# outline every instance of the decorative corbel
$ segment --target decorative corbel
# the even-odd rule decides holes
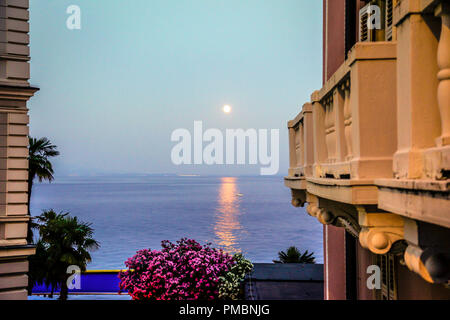
[[[320,223],[325,224],[323,225],[329,224],[334,220],[334,216],[331,213],[324,209],[319,207],[319,201],[318,197],[309,193],[307,193],[306,200],[308,203],[307,210],[306,210],[309,215],[318,219]]]
[[[381,212],[371,213],[367,212],[365,207],[359,206],[357,207],[358,213],[358,218],[361,229],[359,236],[360,244],[365,248],[376,254],[385,254],[390,251],[393,244],[397,241],[404,239],[404,221],[402,217],[398,215],[390,213]]]
[[[306,191],[304,190],[291,189],[291,192],[292,198],[291,202],[294,207],[304,207],[304,206],[306,202]]]
[[[307,200],[308,204],[307,208],[307,212],[310,216],[315,217],[319,220],[319,222],[325,225],[326,224],[330,224],[334,219],[334,217],[331,212],[329,212],[323,208],[319,208],[319,201],[318,197],[309,193],[307,193]]]
[[[318,219],[321,224],[326,225],[332,224],[336,217],[332,212],[327,210],[323,208],[319,208],[316,214],[316,218]]]
[[[308,202],[307,211],[308,214],[313,217],[317,218],[320,223],[326,225],[331,224],[335,217],[332,213],[322,208],[318,208],[318,203],[314,202]]]
[[[357,222],[352,215],[347,212],[341,208],[335,206],[330,209],[331,205],[325,201],[324,206],[325,207],[319,206],[319,198],[311,194],[307,193],[307,199],[308,205],[306,210],[309,215],[315,217],[321,224],[326,225],[332,225],[345,228],[348,232],[357,237],[360,231],[360,228]]]
[[[318,197],[315,196],[309,193],[306,193],[306,201],[308,204],[306,210],[306,212],[311,216],[315,218],[319,209],[318,206]]]

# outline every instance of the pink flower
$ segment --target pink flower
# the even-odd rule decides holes
[[[183,238],[175,243],[165,240],[161,243],[162,251],[148,249],[140,250],[124,263],[129,269],[119,273],[120,282],[119,286],[121,291],[128,291],[134,300],[160,299],[165,300],[195,300],[199,299],[210,300],[218,298],[218,278],[230,270],[234,263],[233,258],[227,254],[208,245],[203,246],[191,239]]]

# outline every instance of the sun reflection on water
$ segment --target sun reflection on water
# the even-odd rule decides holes
[[[235,177],[223,177],[221,180],[221,184],[218,196],[218,206],[216,216],[217,220],[214,228],[216,236],[218,239],[217,243],[228,253],[233,254],[241,251],[241,248],[237,247],[238,241],[237,234],[242,227],[238,219],[240,213],[238,197],[239,197]]]

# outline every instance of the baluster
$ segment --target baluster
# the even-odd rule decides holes
[[[438,146],[450,145],[450,5],[445,3],[441,3],[436,10],[436,15],[442,18],[442,28],[438,48],[438,53],[437,60],[439,69],[438,78],[439,82],[438,89],[438,101],[441,119],[441,124],[442,132],[441,136],[438,140]]]
[[[326,138],[328,154],[328,162],[332,163],[336,161],[336,147],[337,149],[336,140],[336,128],[335,123],[336,121],[334,111],[335,113],[335,108],[333,104],[334,103],[333,96],[330,96],[327,101],[326,118],[327,119],[326,132],[327,135]]]
[[[303,173],[304,161],[304,147],[305,149],[304,140],[304,126],[302,121],[299,126],[297,141],[299,151],[297,155],[297,166],[302,169],[301,170]]]
[[[347,154],[345,158],[348,162],[353,156],[352,141],[352,114],[350,104],[350,80],[348,80],[343,84],[342,89],[344,92],[344,124],[345,128],[344,128],[346,144],[347,148]]]
[[[296,139],[295,128],[290,126],[289,129],[289,157],[289,162],[290,166],[289,171],[289,176],[293,176],[294,174],[294,169],[296,166],[297,161],[296,158]]]
[[[331,112],[330,107],[331,109],[330,103],[328,98],[324,100],[325,112],[325,130],[326,144],[327,148],[328,162],[332,162],[331,161],[333,155],[332,152],[332,148],[331,143],[332,145],[331,132],[331,125],[332,127],[331,120]]]

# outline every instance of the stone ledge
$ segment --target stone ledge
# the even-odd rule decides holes
[[[23,222],[27,222],[30,220],[30,216],[26,215],[21,215],[23,216],[17,215],[0,215],[0,223],[4,223]]]
[[[310,193],[319,197],[349,204],[374,205],[378,204],[378,192],[377,187],[373,184],[373,180],[361,180],[353,179],[349,180],[341,179],[311,178],[306,178],[307,184],[307,191]]]
[[[306,182],[305,177],[286,177],[285,176],[284,181],[285,186],[291,189],[304,190],[306,190]]]
[[[446,180],[444,181],[428,180],[406,179],[376,179],[375,184],[380,187],[391,188],[396,189],[419,190],[425,191],[444,192],[450,192],[450,181]]]
[[[450,228],[450,209],[447,204],[450,198],[449,185],[449,181],[417,180],[410,180],[380,179],[375,181],[378,188],[379,201],[378,206],[382,209],[413,219],[422,221]]]
[[[26,289],[22,289],[20,290],[16,290],[0,291],[0,300],[27,300],[27,291]]]
[[[388,41],[378,41],[376,42],[360,42],[355,45],[349,53],[348,63],[350,66],[359,60],[376,60],[397,59],[397,46],[396,42]]]
[[[308,177],[305,179],[309,182],[317,184],[332,186],[345,186],[349,187],[356,186],[369,186],[374,185],[374,180],[370,179],[342,179],[322,178]]]
[[[0,259],[10,259],[14,258],[15,259],[21,257],[27,257],[35,254],[36,249],[34,245],[16,245],[14,246],[0,246]]]

